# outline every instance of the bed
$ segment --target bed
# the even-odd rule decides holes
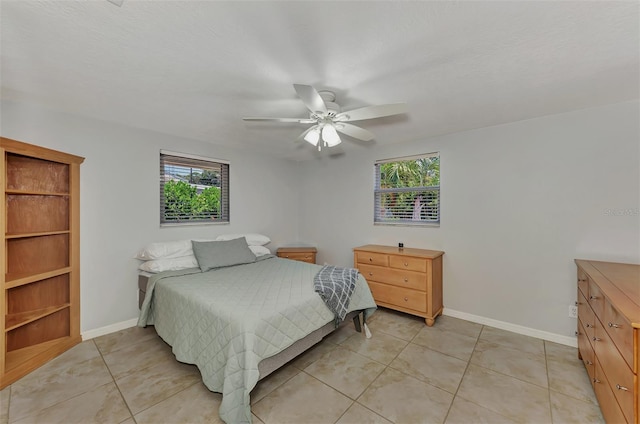
[[[170,345],[178,361],[198,365],[204,384],[212,391],[222,393],[223,397],[219,412],[221,418],[228,423],[251,422],[250,393],[259,380],[316,343],[335,328],[334,315],[314,290],[313,281],[321,266],[267,255],[252,263],[213,269],[205,272],[197,268],[159,273],[150,277],[145,298],[141,308],[138,326],[154,325],[158,335]],[[354,317],[359,324],[358,314],[362,313],[364,320],[377,308],[363,276],[359,276],[349,304],[347,320]]]

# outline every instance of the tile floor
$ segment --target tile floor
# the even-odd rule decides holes
[[[421,319],[379,308],[369,323],[373,338],[367,339],[348,324],[264,380],[252,392],[252,409],[255,423],[358,423],[603,423],[585,368],[577,358],[576,349],[449,317],[439,317],[433,328],[426,327]],[[84,342],[0,392],[0,423],[220,423],[217,412],[221,396],[206,389],[195,366],[178,363],[167,345],[150,328],[132,328]]]

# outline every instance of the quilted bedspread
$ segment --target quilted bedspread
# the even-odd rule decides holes
[[[158,334],[171,346],[178,361],[198,365],[204,383],[210,390],[222,393],[223,397],[219,412],[221,418],[228,423],[251,423],[250,393],[259,379],[258,365],[260,361],[274,355],[334,319],[334,315],[314,291],[313,278],[322,266],[272,257],[261,261],[203,272],[196,268],[187,270],[161,273],[150,278],[138,325],[154,324]],[[360,275],[349,306],[349,311],[363,309],[368,317],[375,309],[376,305],[363,277]]]

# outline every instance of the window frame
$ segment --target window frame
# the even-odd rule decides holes
[[[165,150],[160,150],[159,206],[160,227],[188,226],[197,225],[225,225],[230,223],[230,207],[229,203],[230,193],[229,174],[230,176],[230,163],[226,160],[206,157],[184,153]],[[185,219],[167,220],[165,216],[165,194],[164,190],[165,186],[165,165],[171,165],[189,168],[189,167],[206,171],[213,171],[219,173],[220,185],[220,194],[219,217],[215,219],[205,218],[198,218],[191,215]],[[209,187],[217,187],[214,184]]]
[[[441,220],[441,192],[440,185],[434,186],[404,187],[392,188],[381,188],[381,165],[396,162],[402,162],[427,158],[438,158],[438,170],[440,171],[440,152],[432,152],[430,153],[376,160],[374,164],[374,198],[373,221],[374,225],[393,226],[433,227],[439,227]],[[382,208],[380,204],[381,200],[381,195],[387,193],[405,193],[408,192],[437,192],[437,219],[431,220],[393,219],[385,219],[380,216]]]

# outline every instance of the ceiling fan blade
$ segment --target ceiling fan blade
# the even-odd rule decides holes
[[[369,141],[374,138],[374,134],[369,131],[351,124],[345,123],[335,123],[336,130],[351,137],[365,141]]]
[[[292,123],[296,123],[307,124],[316,123],[316,120],[308,118],[270,118],[250,117],[246,117],[242,119],[245,121],[270,121],[275,122]]]
[[[313,113],[321,115],[326,115],[328,111],[324,102],[322,98],[314,87],[307,85],[298,84],[294,84],[294,87],[298,95],[301,99],[307,108]]]
[[[406,103],[396,103],[394,104],[390,104],[373,106],[369,106],[337,114],[335,120],[337,122],[342,122],[364,120],[394,115],[406,113],[408,108]]]

